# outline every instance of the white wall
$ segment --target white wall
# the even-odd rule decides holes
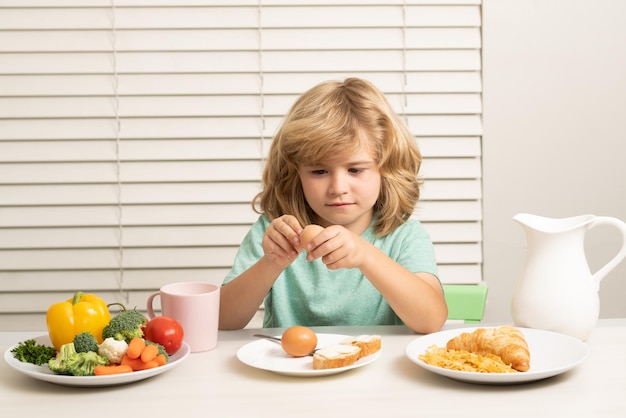
[[[626,219],[626,46],[626,2],[619,0],[485,0],[483,4],[484,129],[483,146],[484,214],[484,276],[490,288],[485,321],[510,320],[510,299],[514,283],[524,262],[526,241],[523,230],[511,219],[516,213],[523,212],[558,218],[590,213]],[[626,317],[626,260],[601,281],[601,317]],[[622,241],[620,235],[603,226],[587,234],[586,247],[590,266],[594,272],[617,251]]]

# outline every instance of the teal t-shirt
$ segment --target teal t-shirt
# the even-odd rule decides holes
[[[273,285],[264,302],[265,308],[264,327],[287,327],[295,325],[314,326],[339,325],[394,325],[402,322],[377,290],[357,268],[330,271],[319,258],[312,262],[306,261],[306,252],[302,252],[293,263],[284,270]],[[432,242],[420,222],[414,219],[410,219],[392,233],[382,237],[375,237],[372,224],[360,236],[365,239],[411,272],[426,272],[437,276],[437,267]],[[251,228],[242,241],[231,270],[224,280],[224,284],[236,278],[260,259],[264,254],[261,243],[264,233],[270,222],[266,215],[261,215]]]

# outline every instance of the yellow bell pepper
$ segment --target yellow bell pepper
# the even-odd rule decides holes
[[[63,302],[57,302],[50,306],[47,312],[46,320],[49,336],[52,343],[58,351],[63,344],[69,343],[74,340],[75,335],[85,331],[91,332],[100,344],[102,341],[102,329],[110,323],[111,316],[106,303],[100,298],[92,294],[88,294],[78,291],[73,297]]]

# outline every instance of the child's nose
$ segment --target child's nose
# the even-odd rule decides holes
[[[331,194],[343,194],[347,192],[348,184],[346,176],[342,174],[333,174],[331,178],[330,190],[329,190]]]

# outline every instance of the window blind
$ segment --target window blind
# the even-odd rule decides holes
[[[75,290],[96,292],[108,300],[142,308],[149,293],[172,281],[201,280],[219,284],[229,268],[241,239],[257,216],[249,203],[259,188],[264,155],[284,114],[302,92],[323,80],[359,76],[376,83],[407,122],[424,155],[422,198],[414,212],[432,236],[443,283],[476,283],[481,281],[481,8],[479,0],[333,1],[289,0],[0,0],[0,329],[41,329],[48,305],[71,296]]]

